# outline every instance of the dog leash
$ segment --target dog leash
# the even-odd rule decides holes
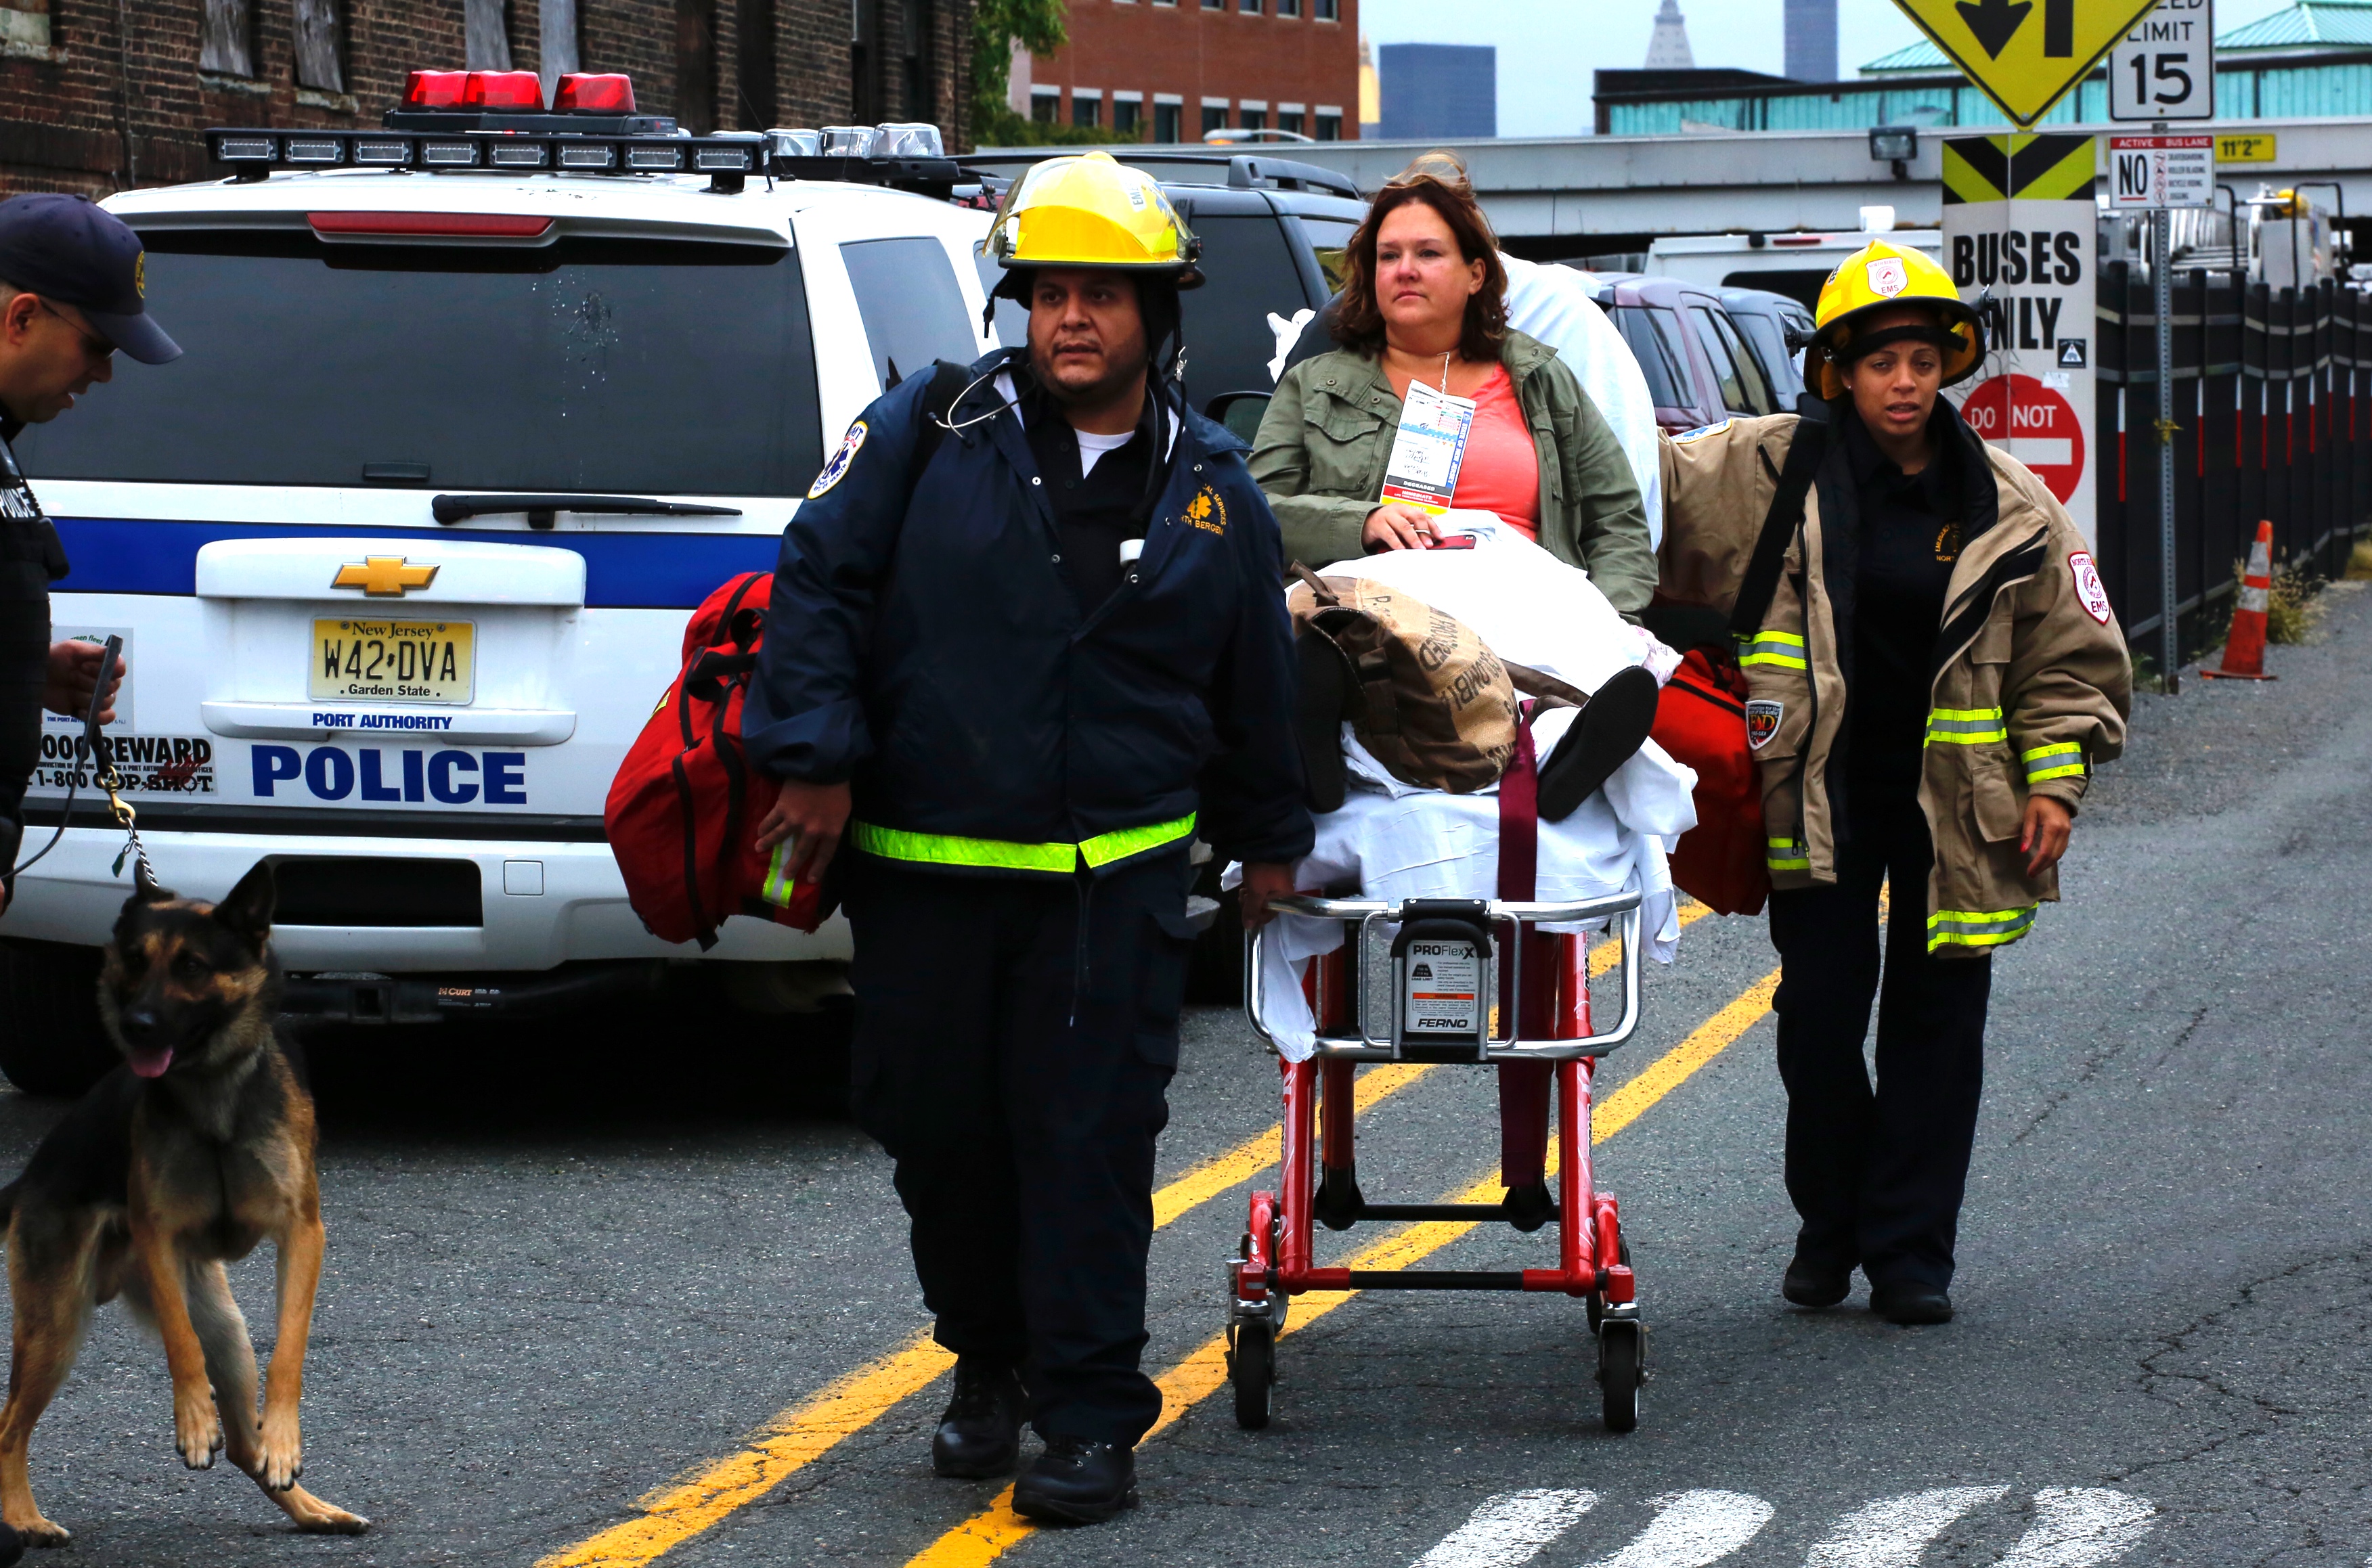
[[[127,842],[112,863],[111,875],[120,877],[126,859],[135,857],[135,882],[155,885],[154,868],[138,834],[135,808],[122,797],[122,780],[110,747],[106,746],[96,717],[99,696],[114,668],[122,644],[120,636],[110,636],[103,649],[99,687],[93,691],[89,711],[86,713],[84,737],[93,762],[95,780],[107,796],[110,812],[126,833]],[[42,849],[12,869],[10,876],[20,875],[55,848],[71,819],[80,779],[78,768],[68,772],[68,788],[56,830]]]
[[[137,830],[135,808],[119,794],[122,782],[110,748],[104,756],[93,751],[98,766],[94,778],[108,797],[110,811],[125,832],[127,842],[112,863],[111,875],[120,877],[127,857],[134,860],[135,886],[151,887],[158,882]]]

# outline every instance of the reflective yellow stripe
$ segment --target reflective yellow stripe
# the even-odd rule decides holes
[[[792,903],[796,891],[796,883],[786,871],[793,846],[793,841],[786,839],[776,846],[771,857],[767,874],[762,885],[761,895],[764,900],[778,907],[788,908]]]
[[[2003,912],[1969,912],[1940,910],[1930,915],[1927,924],[1929,951],[1945,945],[1987,947],[2013,942],[2027,934],[2036,919],[2038,905],[2029,905]]]
[[[2020,757],[2029,784],[2056,778],[2084,775],[2086,771],[2080,744],[2071,742],[2048,745],[2021,752]]]
[[[1810,865],[1808,845],[1801,842],[1789,839],[1768,839],[1766,842],[1766,865],[1769,870],[1808,870]]]
[[[1106,832],[1081,843],[1027,843],[888,829],[860,821],[851,824],[851,842],[859,850],[880,857],[917,864],[1069,875],[1082,859],[1093,870],[1182,841],[1192,834],[1196,819],[1192,813],[1175,820]]]
[[[1767,665],[1797,669],[1808,668],[1804,653],[1806,643],[1802,636],[1781,632],[1763,631],[1757,633],[1751,640],[1740,639],[1738,663],[1742,666]]]
[[[2003,711],[1995,708],[1967,710],[1935,709],[1930,712],[1924,744],[1942,742],[1966,744],[2006,741],[2007,738]]]
[[[1090,868],[1098,868],[1169,844],[1192,835],[1197,817],[1192,813],[1171,821],[1111,831],[1093,837],[1079,845],[1079,852]]]

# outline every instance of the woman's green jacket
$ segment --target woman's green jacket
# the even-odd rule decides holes
[[[1286,557],[1316,566],[1361,556],[1363,524],[1377,504],[1402,406],[1377,359],[1348,348],[1304,360],[1283,376],[1257,435],[1250,466],[1280,521]],[[1502,354],[1540,458],[1540,543],[1566,563],[1583,568],[1617,610],[1634,620],[1657,587],[1657,565],[1633,470],[1609,425],[1552,348],[1510,329]]]

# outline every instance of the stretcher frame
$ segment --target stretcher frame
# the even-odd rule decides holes
[[[1366,954],[1371,927],[1402,920],[1402,903],[1303,895],[1272,900],[1273,911],[1344,923],[1344,945],[1311,959],[1317,1037],[1312,1055],[1300,1063],[1283,1060],[1264,1006],[1263,931],[1247,938],[1244,1008],[1255,1034],[1280,1057],[1283,1103],[1279,1190],[1254,1191],[1239,1255],[1227,1263],[1229,1368],[1240,1426],[1267,1425],[1276,1338],[1284,1331],[1290,1297],[1312,1290],[1479,1290],[1562,1294],[1585,1299],[1599,1345],[1606,1424],[1618,1433],[1634,1428],[1645,1338],[1616,1196],[1596,1189],[1588,1132],[1596,1058],[1629,1041],[1640,1023],[1641,893],[1634,891],[1595,900],[1555,902],[1488,900],[1483,909],[1496,948],[1509,958],[1497,988],[1507,1035],[1485,1033],[1481,1051],[1417,1050],[1371,1034],[1364,993],[1345,992],[1346,954]],[[1353,1081],[1357,1063],[1400,1061],[1472,1065],[1541,1061],[1552,1064],[1559,1162],[1552,1219],[1557,1232],[1557,1267],[1504,1271],[1360,1270],[1313,1265],[1314,1224],[1340,1230],[1360,1223],[1437,1220],[1507,1221],[1503,1203],[1368,1203],[1357,1189],[1353,1137]],[[1622,945],[1622,1017],[1603,1033],[1591,1028],[1586,938],[1539,932],[1537,926],[1613,922]],[[1522,1029],[1546,1017],[1550,1032],[1526,1039]],[[1328,1030],[1346,1003],[1352,1028]]]

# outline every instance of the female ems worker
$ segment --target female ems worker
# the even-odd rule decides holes
[[[2055,870],[2092,767],[2119,754],[2131,697],[2128,656],[2091,555],[2064,509],[2027,467],[1977,438],[1938,390],[1971,375],[1982,359],[1982,322],[1934,261],[1879,240],[1845,260],[1822,286],[1812,370],[1830,409],[1819,427],[1791,415],[1727,421],[1663,444],[1665,597],[1731,611],[1768,519],[1785,545],[1755,631],[1738,643],[1765,816],[1772,938],[1782,956],[1777,1060],[1788,1095],[1785,1182],[1802,1223],[1782,1294],[1808,1308],[1841,1302],[1857,1265],[1870,1282],[1872,1310],[1900,1325],[1948,1321],[1956,1231],[1977,1115],[1992,951],[2028,932],[2041,900],[2058,898]],[[1791,459],[1815,461],[1800,507],[1773,506]],[[1861,1054],[1874,996],[1878,1005],[1875,1092]],[[1891,889],[1882,981],[1877,919],[1881,883]]]

